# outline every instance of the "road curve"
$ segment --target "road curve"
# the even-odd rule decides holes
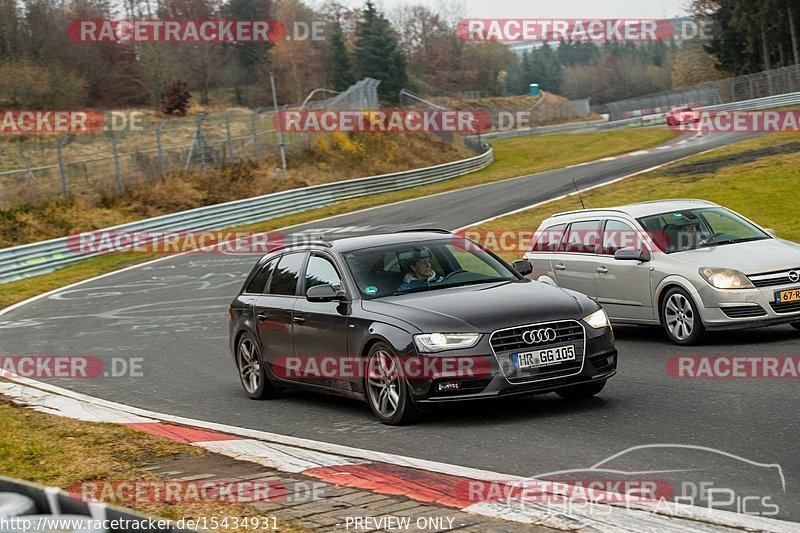
[[[726,487],[771,491],[780,506],[780,518],[800,520],[800,460],[796,454],[800,425],[797,410],[797,380],[676,380],[665,375],[665,360],[676,355],[798,355],[799,337],[790,326],[712,336],[704,347],[678,349],[651,328],[617,328],[620,372],[598,398],[578,403],[562,402],[555,395],[445,406],[412,427],[387,427],[376,422],[365,403],[307,393],[291,393],[274,402],[254,402],[243,396],[227,347],[226,307],[255,260],[254,256],[186,255],[172,257],[63,290],[0,315],[0,355],[56,354],[101,356],[110,366],[112,358],[141,358],[143,377],[113,377],[77,380],[52,380],[55,384],[97,397],[165,413],[517,475],[533,475],[558,470],[588,467],[631,446],[655,443],[689,444],[719,449],[752,461],[780,464],[786,479],[785,493],[775,494],[773,474],[714,454],[664,453],[656,460],[707,471],[709,476],[727,476]],[[357,212],[302,226],[295,230],[362,225],[428,226],[453,229],[571,192],[573,177],[581,188],[599,184],[740,139],[733,136],[709,136],[655,151],[517,178]],[[645,470],[656,459],[630,456],[625,468]]]

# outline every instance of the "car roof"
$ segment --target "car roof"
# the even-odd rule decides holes
[[[404,230],[399,232],[337,238],[329,240],[317,239],[296,245],[291,245],[272,251],[269,255],[290,251],[321,250],[328,250],[339,253],[386,245],[424,242],[444,239],[455,235],[445,230]]]
[[[597,209],[588,209],[565,212],[552,215],[547,221],[558,222],[558,220],[570,220],[594,216],[602,217],[600,216],[626,215],[635,218],[669,212],[708,207],[718,207],[718,204],[709,201],[697,199],[668,199],[627,204],[623,205]]]

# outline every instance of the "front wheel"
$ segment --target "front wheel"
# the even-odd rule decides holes
[[[705,328],[701,320],[696,306],[691,297],[684,289],[675,287],[669,290],[663,300],[661,307],[661,323],[667,335],[673,343],[680,345],[693,345],[698,344],[705,334]]]
[[[556,393],[561,397],[568,400],[585,399],[590,398],[600,393],[606,385],[606,380],[603,381],[595,382],[566,387],[557,390]]]
[[[381,342],[374,345],[370,351],[366,363],[366,389],[368,401],[375,416],[383,423],[389,425],[402,425],[412,421],[418,416],[419,412],[413,401],[409,392],[399,359],[388,345]]]
[[[236,351],[236,361],[241,383],[248,397],[259,400],[277,398],[282,392],[272,384],[268,378],[260,353],[258,345],[249,333],[244,333],[238,341]]]

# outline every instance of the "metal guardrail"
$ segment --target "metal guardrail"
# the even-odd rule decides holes
[[[357,197],[401,190],[432,183],[463,175],[487,167],[493,160],[493,150],[485,145],[483,153],[463,160],[417,169],[389,174],[359,178],[278,192],[257,197],[218,204],[115,226],[97,231],[189,231],[218,230],[258,222],[327,206],[340,201]],[[84,254],[69,250],[67,237],[44,241],[0,250],[0,284],[50,272],[100,254]]]
[[[791,105],[800,104],[800,92],[796,92],[762,98],[694,108],[699,111],[730,111],[739,110],[743,111],[768,109]],[[668,113],[660,113],[609,122],[598,126],[601,129],[610,129],[622,127],[634,127],[639,126],[661,124]]]
[[[570,122],[567,123],[510,130],[493,132],[481,134],[481,139],[486,140],[508,138],[539,134],[554,133],[579,129],[595,127],[605,123],[606,119],[596,119],[598,120]]]

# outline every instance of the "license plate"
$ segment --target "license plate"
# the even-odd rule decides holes
[[[514,365],[518,368],[535,368],[558,364],[567,361],[576,360],[575,349],[573,345],[567,345],[558,347],[539,350],[538,351],[524,352],[513,354]]]
[[[796,301],[800,301],[800,289],[791,289],[793,290],[776,291],[775,295],[777,303],[783,303]]]

